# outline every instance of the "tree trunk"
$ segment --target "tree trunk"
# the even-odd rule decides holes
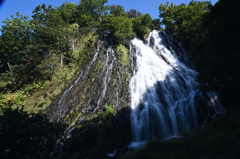
[[[74,38],[71,38],[70,41],[71,47],[73,52],[74,50]]]
[[[12,82],[15,86],[16,84],[16,83],[13,76],[12,68],[9,62],[7,62],[7,64],[11,73]]]
[[[62,69],[63,63],[63,56],[61,52],[60,54],[60,69]]]

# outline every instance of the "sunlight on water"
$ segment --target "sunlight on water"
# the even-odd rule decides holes
[[[152,31],[147,39],[147,44],[145,44],[140,40],[136,39],[132,40],[131,53],[135,54],[136,58],[136,68],[129,85],[131,96],[131,107],[132,111],[131,115],[132,131],[133,142],[130,147],[133,147],[152,138],[159,137],[168,138],[172,136],[177,136],[180,131],[189,131],[203,123],[205,116],[208,112],[203,112],[197,104],[196,100],[205,102],[206,103],[210,103],[210,107],[213,107],[216,113],[220,110],[221,105],[218,100],[216,95],[211,94],[213,93],[205,94],[198,90],[198,84],[195,80],[197,73],[190,65],[184,64],[190,62],[191,60],[187,54],[181,46],[177,46],[172,43],[175,42],[170,36],[163,32]],[[178,59],[181,57],[182,60]]]

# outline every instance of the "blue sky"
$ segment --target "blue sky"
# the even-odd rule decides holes
[[[60,6],[62,3],[67,1],[72,2],[76,4],[79,4],[80,0],[4,0],[4,1],[0,8],[0,25],[2,25],[2,23],[1,22],[7,18],[10,18],[10,14],[15,16],[18,11],[23,15],[25,15],[32,16],[32,12],[36,6],[40,5],[44,3],[47,5],[58,6]],[[142,13],[149,13],[152,17],[154,19],[158,18],[159,13],[158,8],[160,4],[164,4],[167,2],[173,3],[178,5],[182,3],[188,4],[191,0],[108,0],[108,5],[120,5],[124,6],[125,10],[127,11],[131,9],[135,9]],[[211,1],[214,5],[217,1],[218,0],[211,0]]]

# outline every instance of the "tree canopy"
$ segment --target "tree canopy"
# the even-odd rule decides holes
[[[153,21],[150,15],[149,14],[145,14],[143,15],[142,15],[134,19],[133,20],[133,30],[139,38],[143,40],[147,38],[146,35],[147,37],[149,33],[153,27],[153,25],[152,21]]]
[[[197,34],[203,31],[203,29],[202,22],[205,15],[208,14],[212,5],[209,1],[203,1],[203,2],[192,0],[188,5],[184,4],[179,5],[179,6],[172,3],[167,2],[166,4],[161,4],[159,7],[159,16],[161,20],[161,24],[165,26],[168,31],[182,43],[187,50],[190,50],[192,45],[191,43],[195,36]]]
[[[111,14],[107,16],[103,19],[101,23],[101,28],[98,30],[102,33],[106,33],[113,37],[114,42],[118,44],[123,43],[125,43],[126,40],[128,40],[132,39],[135,35],[132,30],[132,25],[133,27],[132,21],[129,19],[127,14],[123,12],[122,12],[118,14],[120,15],[118,16],[113,15],[115,14]]]

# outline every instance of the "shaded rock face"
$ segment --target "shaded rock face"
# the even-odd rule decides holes
[[[107,36],[103,36],[102,38],[98,40],[95,51],[92,55],[92,57],[88,63],[83,69],[79,71],[78,77],[73,81],[71,85],[59,94],[58,96],[46,110],[46,113],[50,120],[54,122],[63,122],[69,124],[75,124],[72,122],[80,122],[89,114],[96,114],[104,109],[104,105],[110,105],[114,107],[115,113],[123,107],[129,106],[129,97],[128,84],[131,72],[130,68],[127,66],[122,66],[119,61],[120,55],[113,47],[111,41]]]
[[[130,139],[131,135],[130,114],[130,108],[124,107],[114,115],[108,114],[86,121],[82,121],[82,123],[72,131],[72,137],[67,139],[62,143],[62,147],[59,146],[59,150],[55,151],[56,154],[60,154],[66,158],[73,158],[77,156],[77,158],[90,158],[103,159],[107,158],[107,153],[112,153],[117,150],[118,154],[126,153],[128,149],[128,144],[132,140]]]
[[[68,124],[69,126],[66,130],[63,138],[63,142],[58,143],[52,155],[62,154],[71,158],[71,154],[81,153],[81,157],[104,152],[101,156],[105,158],[108,151],[110,152],[119,147],[127,147],[126,143],[130,142],[131,138],[130,109],[129,104],[130,106],[129,82],[132,72],[130,65],[134,60],[134,57],[127,57],[132,61],[127,64],[122,64],[121,60],[123,55],[113,46],[110,38],[106,36],[102,36],[97,42],[94,48],[88,48],[94,50],[90,59],[84,67],[76,78],[66,89],[62,91],[46,110],[46,114],[51,122],[59,122]]]

